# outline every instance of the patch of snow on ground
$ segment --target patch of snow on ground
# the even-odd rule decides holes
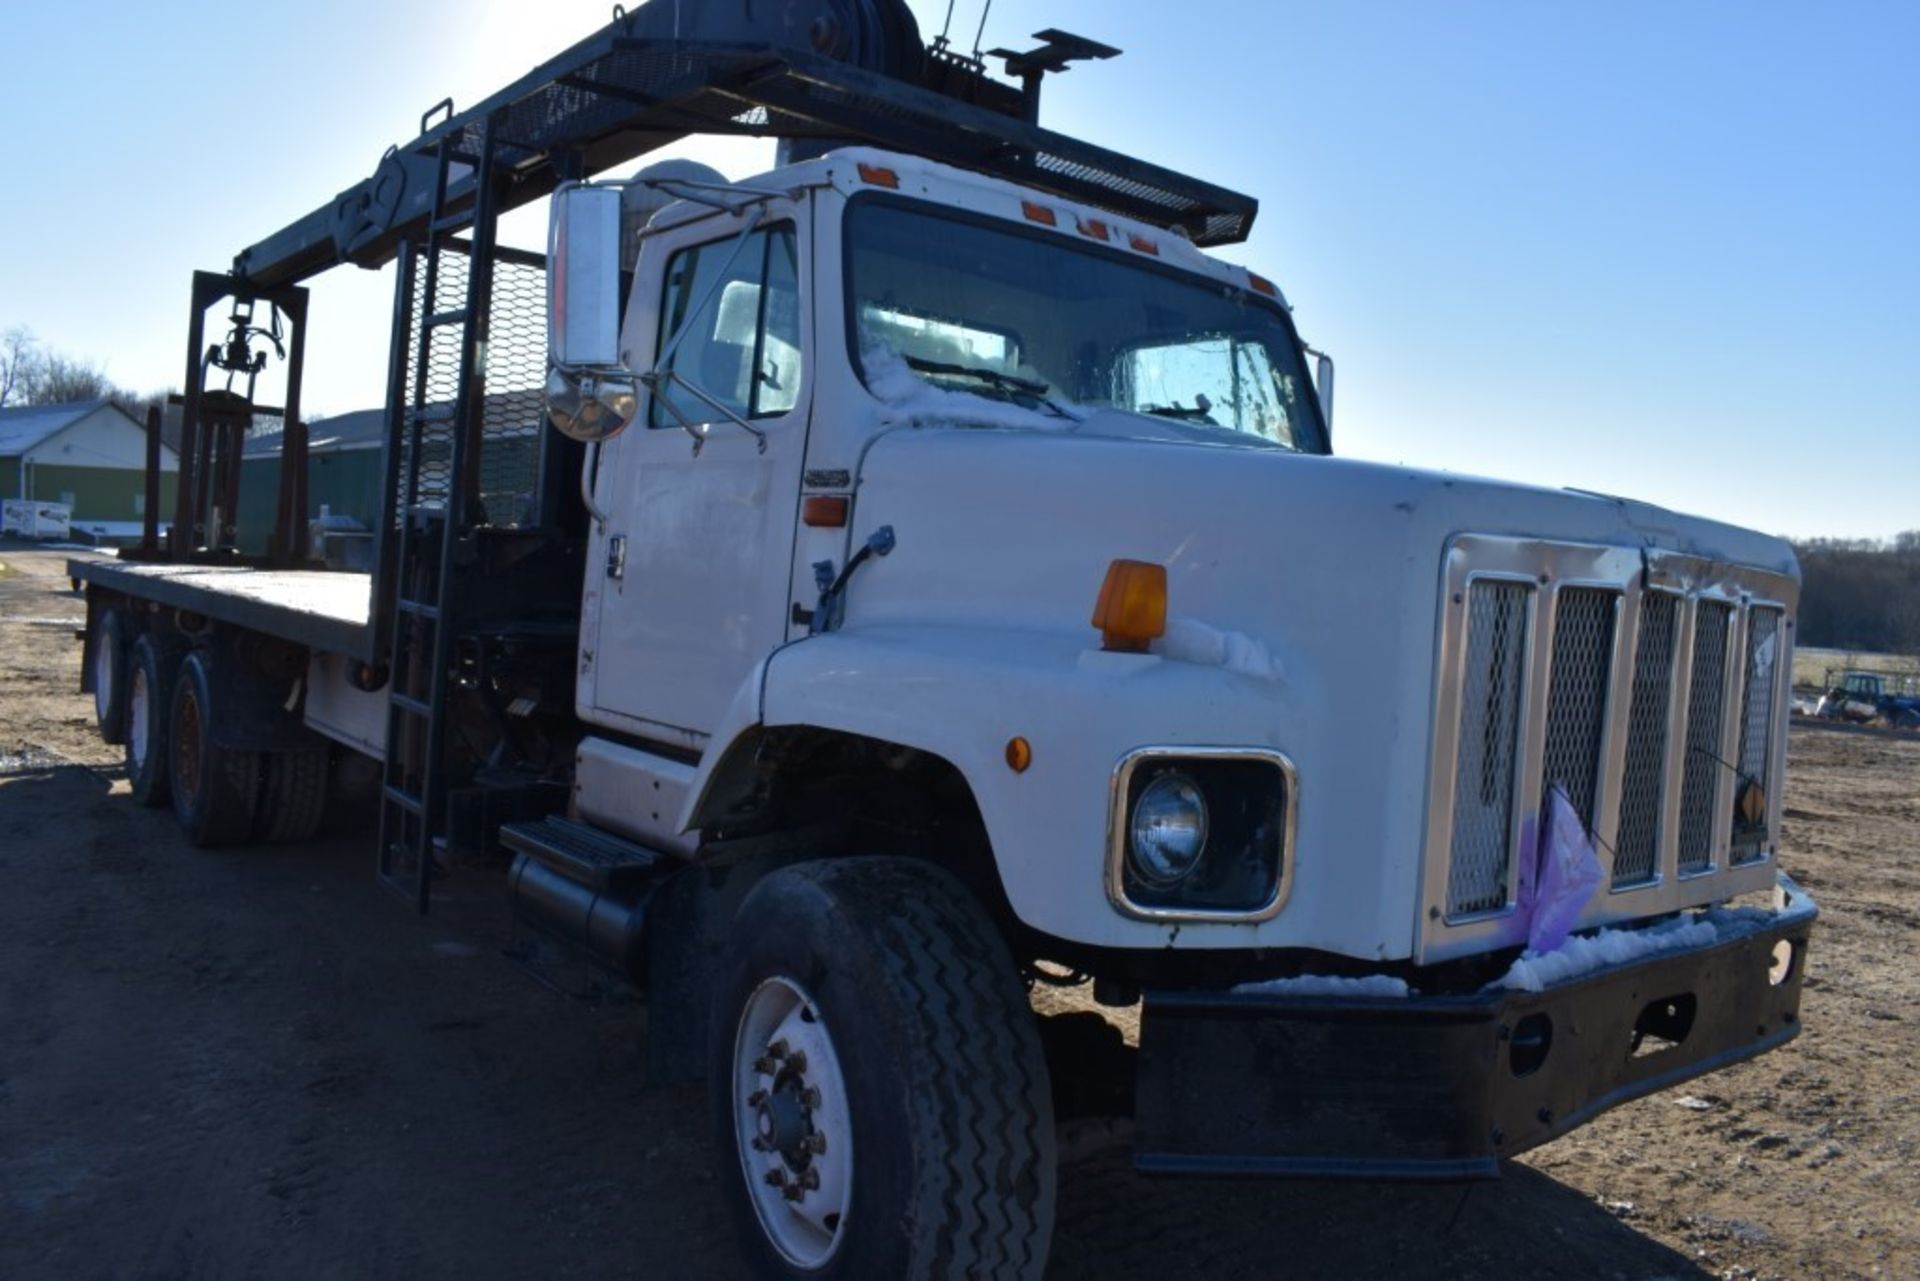
[[[1356,977],[1306,975],[1295,977],[1242,984],[1231,989],[1234,993],[1260,995],[1405,998],[1415,995],[1404,979],[1386,975],[1371,975]]]
[[[1168,660],[1223,667],[1230,671],[1260,679],[1276,681],[1281,678],[1281,668],[1264,643],[1241,632],[1220,628],[1193,618],[1175,617],[1167,620],[1165,632],[1155,650]]]

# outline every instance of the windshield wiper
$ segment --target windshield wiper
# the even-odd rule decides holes
[[[977,367],[932,360],[908,354],[902,357],[907,365],[916,371],[938,375],[975,379],[998,391],[1006,392],[1018,404],[1024,399],[1035,403],[1062,418],[1075,419],[1063,407],[1048,397],[1049,385],[1041,381],[1024,378],[987,367]]]
[[[1000,389],[1018,392],[1044,400],[1049,389],[1046,383],[1020,377],[987,367],[974,367],[927,359],[907,354],[904,359],[909,366],[917,371],[942,375],[973,378]]]

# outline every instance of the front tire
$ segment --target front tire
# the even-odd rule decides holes
[[[177,820],[195,846],[210,847],[245,841],[252,830],[260,793],[260,754],[225,748],[216,743],[213,724],[212,665],[209,654],[197,650],[182,661],[172,694],[168,731],[169,787]]]
[[[749,1264],[769,1278],[1039,1278],[1048,1253],[1055,1203],[1054,1126],[1046,1071],[1034,1019],[1009,952],[977,901],[949,873],[905,858],[853,858],[802,864],[771,873],[749,894],[736,917],[715,998],[709,1046],[709,1086],[725,1184]]]

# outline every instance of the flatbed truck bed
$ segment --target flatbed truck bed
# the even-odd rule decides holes
[[[322,652],[372,662],[374,639],[371,617],[371,575],[365,572],[267,569],[233,565],[143,563],[120,560],[77,559],[68,561],[69,576],[130,597],[180,609]]]

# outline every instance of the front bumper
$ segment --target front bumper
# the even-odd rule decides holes
[[[1801,983],[1815,908],[1784,876],[1775,910],[1704,913],[1696,923],[1714,925],[1710,940],[1599,968],[1534,991],[1491,989],[1461,996],[1360,997],[1265,991],[1150,991],[1144,998],[1138,1065],[1136,1164],[1146,1172],[1400,1179],[1497,1177],[1500,1161],[1567,1132],[1611,1107],[1763,1053],[1796,1036]]]

